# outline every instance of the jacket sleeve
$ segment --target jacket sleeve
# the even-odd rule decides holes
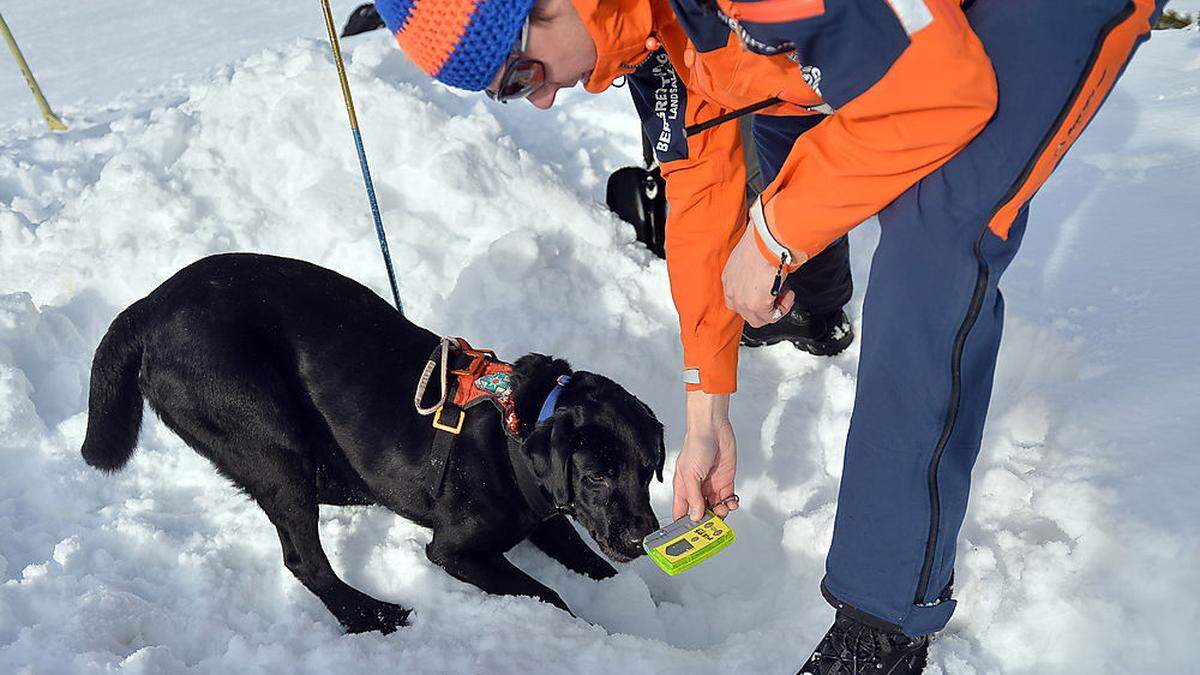
[[[688,390],[700,390],[711,393],[732,393],[736,387],[737,353],[743,319],[725,306],[721,276],[726,261],[745,227],[745,172],[740,131],[737,123],[722,124],[689,137],[683,127],[721,115],[729,111],[690,93],[664,50],[652,55],[628,80],[634,102],[665,179],[669,206],[666,226],[665,249],[672,296],[678,312],[684,356],[683,378]]]
[[[780,251],[788,251],[794,263],[803,263],[861,222],[880,211],[902,193],[946,162],[980,132],[996,110],[997,90],[991,63],[955,0],[888,0],[909,40],[875,83],[848,101],[822,123],[798,139],[776,179],[764,191],[752,214],[759,251],[774,265],[780,262]]]
[[[687,157],[661,164],[669,203],[665,248],[672,295],[678,313],[684,354],[684,380],[688,390],[700,390],[710,393],[733,393],[736,389],[738,348],[743,319],[725,305],[721,277],[726,261],[745,228],[745,170],[739,124],[729,122],[687,138]],[[692,96],[687,107],[687,125],[705,121],[729,111]]]

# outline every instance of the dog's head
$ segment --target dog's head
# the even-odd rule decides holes
[[[659,527],[649,501],[649,483],[655,476],[661,483],[665,452],[662,426],[648,406],[610,379],[589,372],[575,372],[561,393],[553,414],[529,432],[523,447],[540,482],[559,505],[570,505],[573,516],[591,535],[608,558],[624,563],[643,554],[641,539]],[[543,383],[568,370],[565,362],[533,354],[517,361],[518,372],[537,363]],[[536,397],[538,407],[545,397]]]

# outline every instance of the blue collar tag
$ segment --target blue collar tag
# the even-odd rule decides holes
[[[542,406],[536,423],[540,423],[552,416],[559,397],[564,387],[570,382],[570,375],[560,375],[557,379],[554,387],[549,393]]]

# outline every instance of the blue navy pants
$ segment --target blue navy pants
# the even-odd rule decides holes
[[[956,601],[950,598],[956,543],[968,499],[971,470],[979,453],[1003,323],[1004,299],[997,285],[1020,245],[1028,217],[1027,200],[1021,205],[1004,240],[987,227],[993,216],[1023,188],[1033,165],[1048,152],[1066,152],[1050,142],[1065,124],[1088,124],[1094,107],[1086,118],[1067,115],[1084,95],[1103,101],[1133,52],[1129,49],[1112,73],[1103,73],[1103,89],[1090,86],[1101,48],[1114,28],[1134,15],[1134,3],[1121,0],[977,0],[966,7],[967,17],[994,64],[999,90],[998,110],[980,135],[946,164],[907,191],[880,213],[881,237],[873,259],[863,311],[857,393],[847,442],[833,538],[821,591],[836,608],[872,625],[916,636],[939,631],[951,617]],[[755,136],[765,181],[775,176],[795,138],[819,122],[817,118],[759,116],[755,120]],[[1157,0],[1153,22],[1166,1]]]
[[[815,314],[828,314],[840,311],[853,295],[853,286],[849,258],[850,250],[848,236],[842,236],[787,278],[783,289],[795,291],[795,306]],[[763,185],[773,181],[786,159],[792,146],[799,135],[813,127],[823,119],[821,115],[799,116],[775,116],[755,115],[753,121],[753,137]]]

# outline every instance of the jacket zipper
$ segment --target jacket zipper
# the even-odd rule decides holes
[[[659,49],[654,50],[647,50],[647,53],[639,60],[635,63],[628,64],[626,63],[621,63],[620,66],[629,70],[630,75],[635,72],[651,58]],[[655,32],[651,32],[647,38],[647,40],[653,39],[657,41],[657,37]]]
[[[936,553],[940,520],[940,498],[937,478],[940,461],[954,428],[961,397],[961,358],[969,333],[978,318],[985,297],[990,274],[982,252],[982,242],[989,229],[986,223],[976,240],[973,248],[979,267],[976,283],[967,314],[959,328],[952,351],[951,366],[951,399],[943,430],[930,461],[928,484],[931,508],[930,523],[924,560],[913,604],[926,604],[924,598],[927,592]],[[1090,56],[1063,109],[1014,183],[987,220],[989,224],[995,214],[1017,194],[1041,157],[1064,124],[1078,99],[1108,37],[1115,28],[1131,16],[1136,9],[1134,2],[1129,2],[1123,10],[1103,28]]]

